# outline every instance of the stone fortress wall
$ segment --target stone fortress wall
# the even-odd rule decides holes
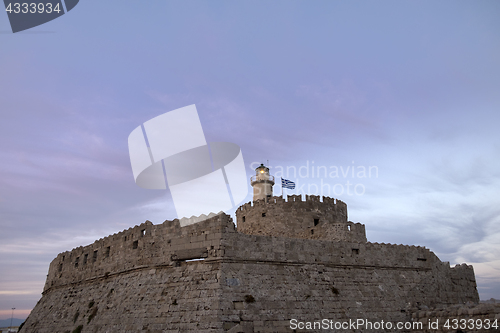
[[[220,245],[221,233],[235,232],[235,227],[230,216],[223,214],[206,220],[202,223],[194,224],[183,227],[180,226],[179,220],[166,221],[162,224],[154,225],[149,221],[134,227],[98,240],[92,244],[61,253],[51,262],[44,290],[45,293],[52,288],[77,282],[109,277],[115,274],[136,270],[144,267],[170,265],[178,261],[222,256]]]
[[[293,196],[286,202],[273,198],[243,205],[236,213],[239,222],[237,230],[228,214],[220,214],[199,223],[182,227],[177,219],[154,226],[150,221],[99,240],[90,245],[59,254],[50,265],[43,296],[28,318],[21,332],[72,332],[80,327],[83,332],[233,332],[290,332],[290,320],[315,321],[323,319],[344,320],[361,318],[375,320],[411,320],[412,309],[479,301],[473,269],[465,264],[452,267],[440,261],[434,253],[424,247],[373,243],[366,242],[364,226],[347,221],[347,207],[342,201],[310,196],[304,202]],[[303,230],[282,235],[287,226]],[[279,225],[273,229],[269,225]]]
[[[179,220],[167,221],[159,225],[154,225],[149,221],[119,233],[98,240],[92,244],[59,254],[51,263],[42,297],[29,316],[21,332],[47,333],[58,332],[73,332],[81,326],[82,332],[149,332],[208,331],[221,329],[223,324],[213,321],[221,316],[217,305],[220,299],[220,278],[221,264],[219,259],[224,255],[220,245],[222,235],[235,233],[235,227],[230,216],[221,214],[197,224],[181,227]],[[188,261],[192,259],[205,259],[198,261]]]

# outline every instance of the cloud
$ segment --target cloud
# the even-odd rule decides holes
[[[275,4],[263,12],[258,6],[234,4],[227,6],[162,5],[152,4],[140,12],[129,6],[121,6],[117,17],[134,19],[114,22],[112,29],[101,29],[110,22],[101,14],[112,9],[111,5],[93,17],[97,23],[84,29],[74,28],[88,23],[88,17],[76,13],[71,21],[63,21],[58,38],[4,38],[0,55],[0,161],[0,210],[1,230],[0,266],[18,281],[0,280],[0,309],[10,317],[10,307],[30,309],[39,297],[31,292],[42,289],[49,262],[59,253],[149,220],[158,223],[176,216],[168,191],[147,191],[136,187],[131,173],[126,140],[130,132],[141,123],[167,111],[196,103],[208,141],[230,141],[240,145],[247,165],[254,161],[299,167],[308,160],[320,165],[377,165],[379,177],[355,180],[367,188],[363,196],[341,196],[348,203],[351,220],[365,224],[369,241],[423,245],[436,252],[443,261],[474,263],[480,294],[499,298],[498,281],[498,202],[500,183],[499,107],[498,5],[458,5],[450,12],[447,5],[434,6],[432,11],[411,5],[361,7],[337,3],[319,6]]]

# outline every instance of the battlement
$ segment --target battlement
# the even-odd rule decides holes
[[[304,201],[300,195],[289,195],[286,200],[281,197],[273,197],[246,203],[236,210],[238,232],[248,234],[274,236],[279,237],[313,239],[359,242],[367,242],[364,224],[350,222],[347,218],[347,205],[341,200],[325,197],[307,195]]]
[[[246,203],[240,206],[237,210],[237,212],[245,212],[252,209],[256,206],[263,205],[275,204],[277,207],[281,206],[285,208],[291,208],[292,206],[297,209],[304,208],[311,204],[315,205],[324,210],[339,210],[345,212],[345,216],[347,221],[347,204],[340,200],[324,196],[306,195],[304,201],[301,195],[288,195],[286,200],[280,196],[275,196],[268,198]]]
[[[183,260],[200,259],[220,256],[220,240],[222,233],[235,233],[234,224],[230,216],[223,214],[216,215],[211,214],[209,218],[201,222],[181,227],[183,220],[167,220],[162,224],[154,225],[149,221],[106,237],[100,239],[89,245],[77,247],[72,250],[61,253],[51,262],[45,286],[44,292],[53,287],[96,278],[106,278],[111,274],[117,274],[145,267],[159,265],[171,265]]]

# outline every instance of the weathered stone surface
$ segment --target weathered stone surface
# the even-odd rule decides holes
[[[327,198],[310,197],[305,201],[282,202],[277,198],[244,205],[237,212],[238,220],[245,216],[237,231],[229,215],[221,214],[199,223],[181,227],[178,219],[155,226],[149,222],[99,240],[90,245],[62,253],[52,261],[42,297],[26,321],[21,332],[71,332],[81,325],[84,332],[290,332],[290,320],[313,322],[325,319],[340,321],[359,319],[393,321],[423,320],[437,315],[421,311],[478,301],[478,297],[473,269],[465,264],[452,267],[442,262],[429,250],[423,247],[370,243],[365,241],[364,226],[347,221],[347,209],[344,203]],[[263,209],[267,215],[262,219]],[[298,229],[287,232],[287,228]]]
[[[306,196],[306,200],[303,201],[300,195],[290,195],[287,201],[280,197],[273,197],[244,204],[236,210],[238,231],[248,234],[275,236],[290,238],[319,239],[360,242],[366,242],[365,225],[358,223],[354,223],[347,220],[347,205],[342,201],[326,197],[321,201],[319,196]]]
[[[500,304],[487,304],[485,303],[477,304],[469,302],[465,304],[459,304],[446,307],[439,307],[423,311],[418,308],[412,309],[412,321],[416,322],[420,322],[424,325],[422,330],[417,330],[417,332],[456,332],[460,331],[469,333],[482,332],[496,333],[500,332]]]

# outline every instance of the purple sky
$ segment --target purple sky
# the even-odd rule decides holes
[[[351,221],[365,223],[368,241],[426,246],[452,265],[464,262],[474,265],[481,299],[500,298],[500,19],[499,1],[386,1],[382,2],[330,1],[108,1],[83,0],[69,13],[52,22],[12,35],[6,13],[0,15],[0,265],[0,319],[10,318],[12,306],[16,308],[15,317],[25,317],[39,299],[50,262],[59,253],[141,223],[147,219],[156,224],[177,217],[168,191],[145,190],[135,185],[128,155],[127,138],[132,130],[154,116],[195,103],[208,141],[234,142],[241,147],[249,176],[253,174],[251,163],[268,161],[275,175],[281,168],[302,169],[302,175],[287,174],[285,178],[297,182],[304,192],[315,194],[326,183],[337,192],[324,193],[347,202]],[[341,173],[354,166],[356,171],[373,166],[371,177]],[[312,177],[312,166],[324,166],[330,174]],[[353,185],[348,195],[346,182]],[[329,171],[339,169],[338,177]],[[355,184],[359,193],[351,193]]]

